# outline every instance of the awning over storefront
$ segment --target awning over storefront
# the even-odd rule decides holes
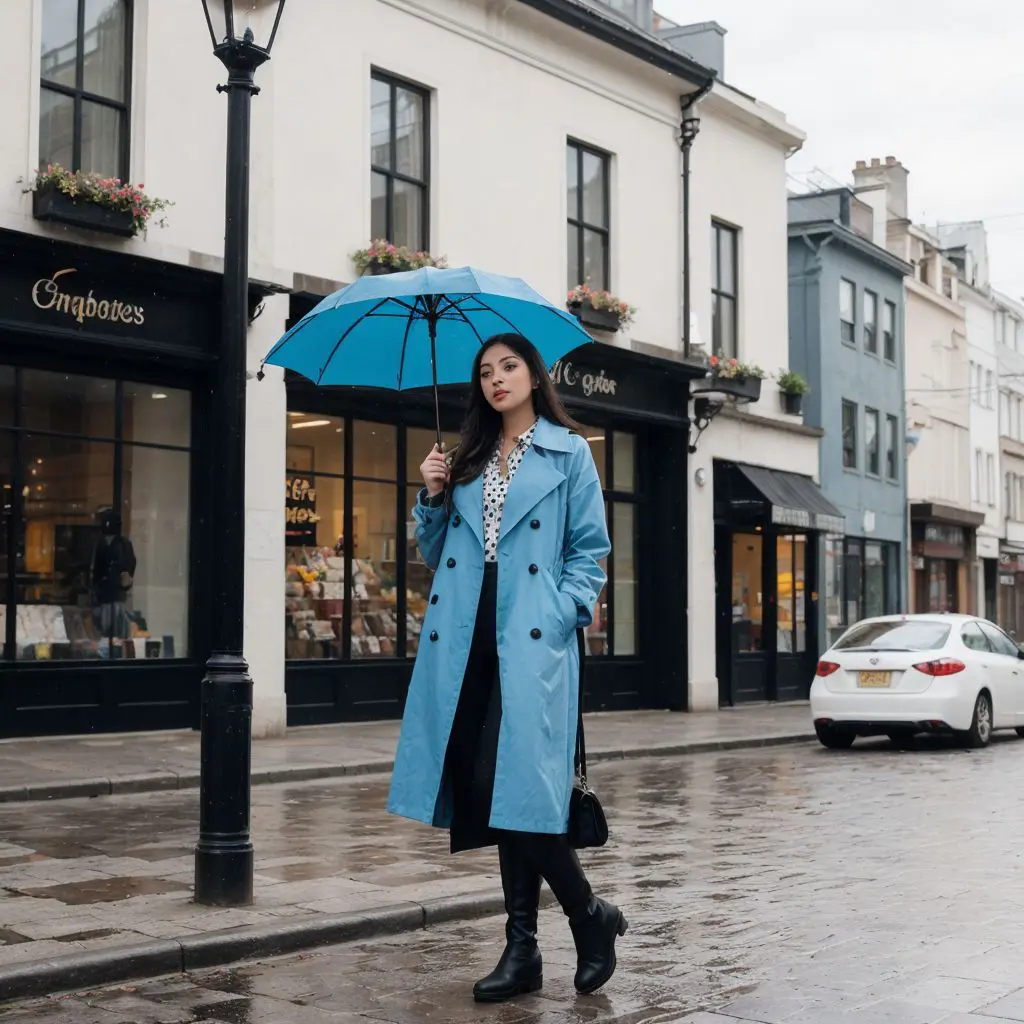
[[[845,534],[845,521],[843,515],[824,495],[820,488],[811,478],[785,471],[739,463],[734,463],[733,468],[761,497],[769,507],[770,523],[802,529],[809,529],[838,534]]]

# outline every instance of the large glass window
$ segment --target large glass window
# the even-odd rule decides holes
[[[593,290],[602,291],[610,288],[610,222],[609,174],[610,160],[608,154],[569,140],[566,149],[567,204],[567,286],[570,290],[581,284],[588,284]]]
[[[738,261],[739,231],[713,220],[712,227],[712,334],[714,352],[731,358],[738,356]]]
[[[825,601],[826,626],[829,643],[835,642],[845,629],[847,622],[844,605],[845,600],[843,538],[839,536],[828,536],[825,541],[824,549]]]
[[[4,657],[22,660],[136,659],[180,658],[188,654],[191,401],[189,392],[109,379],[0,367],[0,485],[3,489],[3,521],[0,530],[0,574],[7,599],[3,619]]]
[[[385,239],[399,246],[408,246],[415,250],[426,250],[429,244],[429,94],[424,90],[375,71],[371,79],[371,230],[374,239]]]
[[[765,650],[762,628],[763,620],[763,587],[762,580],[763,558],[763,537],[759,534],[745,534],[735,533],[732,538],[732,580],[731,584],[732,650],[738,653],[751,653]]]
[[[779,536],[776,541],[777,567],[777,648],[779,653],[803,653],[806,649],[807,596],[806,587],[807,539],[804,534]]]
[[[130,48],[130,5],[128,0],[44,0],[42,13],[39,165],[59,164],[70,170],[81,170],[124,179],[128,178],[128,120]]]

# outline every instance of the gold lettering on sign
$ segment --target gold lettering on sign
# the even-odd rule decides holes
[[[71,316],[80,324],[92,319],[141,326],[145,322],[144,307],[125,303],[117,300],[97,299],[91,290],[85,295],[76,295],[62,290],[58,280],[66,275],[76,273],[77,268],[64,268],[53,273],[50,278],[37,280],[33,285],[31,295],[34,305],[41,310],[52,310]]]
[[[581,389],[585,397],[589,398],[596,394],[615,396],[618,383],[615,379],[606,376],[603,368],[596,374],[574,370],[573,365],[570,361],[560,360],[554,364],[549,374],[553,383]]]

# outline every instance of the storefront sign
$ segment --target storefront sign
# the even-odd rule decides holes
[[[77,268],[71,267],[54,271],[49,277],[36,280],[32,287],[31,298],[37,308],[73,317],[80,324],[96,319],[140,326],[145,322],[144,308],[121,300],[95,297],[91,288],[86,295],[76,292],[73,281],[59,280],[77,273]]]
[[[812,525],[811,513],[807,510],[784,507],[772,504],[771,516],[772,522],[777,524],[809,529]]]
[[[604,368],[595,372],[580,367],[569,360],[560,360],[554,364],[550,373],[552,381],[555,385],[580,391],[586,398],[606,396],[615,396],[618,386],[617,380],[605,374]]]
[[[286,525],[285,530],[286,542],[290,545],[317,545],[317,528],[320,518],[316,510],[316,492],[314,479],[310,474],[286,478],[285,515]]]
[[[959,560],[965,558],[967,549],[965,530],[959,526],[937,523],[926,523],[921,530],[921,524],[914,525],[914,553],[930,558]]]

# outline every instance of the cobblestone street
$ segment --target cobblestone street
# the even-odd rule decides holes
[[[814,745],[598,765],[593,781],[610,811],[614,842],[585,859],[598,892],[622,903],[632,928],[620,944],[620,972],[597,997],[577,997],[571,988],[573,953],[566,924],[557,909],[542,914],[541,937],[546,969],[543,993],[501,1007],[476,1007],[468,994],[473,980],[490,969],[500,952],[502,920],[493,918],[258,963],[7,1007],[3,1024],[152,1024],[353,1021],[360,1017],[403,1024],[420,1021],[625,1022],[832,1024],[840,1020],[870,1024],[980,1024],[1024,1020],[1024,931],[1021,924],[1023,817],[1019,812],[1019,781],[1024,775],[1024,742],[1009,737],[975,753],[936,743],[899,753],[884,742],[858,744],[849,752],[831,755]],[[362,807],[383,804],[385,781],[363,780],[281,788],[288,794],[317,793],[302,804],[307,828],[316,818],[314,801],[326,815],[357,784]],[[405,851],[427,832],[396,822]],[[486,872],[488,853],[464,861]],[[379,855],[396,870],[383,843]]]

